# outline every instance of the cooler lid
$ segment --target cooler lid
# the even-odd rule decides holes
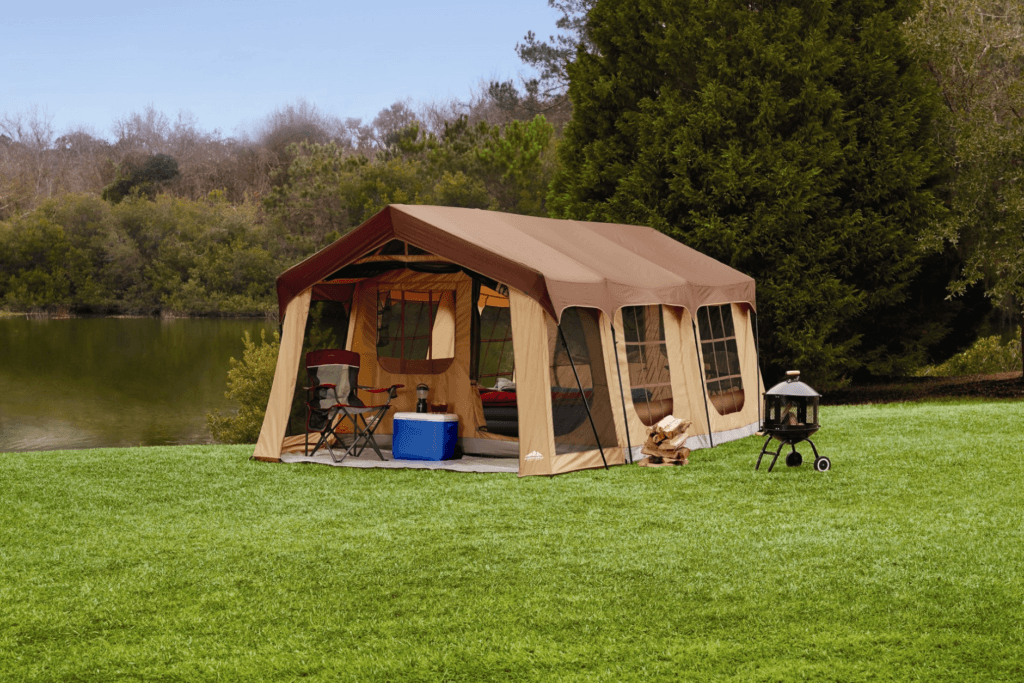
[[[431,422],[458,422],[458,415],[449,413],[426,413],[404,412],[399,412],[394,415],[393,420],[400,420],[422,421]]]

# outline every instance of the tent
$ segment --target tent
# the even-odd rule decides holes
[[[279,462],[283,453],[303,450],[305,438],[299,414],[304,353],[331,334],[333,343],[360,354],[359,384],[369,386],[406,385],[377,431],[378,442],[390,446],[392,413],[414,410],[416,384],[428,384],[432,403],[448,403],[447,411],[459,415],[459,446],[466,453],[519,457],[519,475],[545,475],[633,462],[653,424],[669,413],[692,422],[686,446],[693,450],[754,434],[759,425],[761,383],[756,344],[755,280],[648,227],[521,216],[474,209],[391,204],[348,234],[280,275],[277,284],[281,321],[281,344],[272,388],[254,459]]]

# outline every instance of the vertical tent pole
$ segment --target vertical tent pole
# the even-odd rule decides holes
[[[628,448],[628,457],[631,464],[633,463],[629,424],[626,412],[626,405],[624,397],[624,390],[622,382],[621,368],[618,362],[617,347],[617,339],[614,324],[614,319],[611,320],[611,329],[612,333],[614,354],[620,389],[620,397],[622,401],[624,421],[626,432],[626,436]]]
[[[471,296],[472,300],[470,322],[470,331],[471,335],[470,348],[470,377],[471,383],[475,382],[479,383],[479,371],[480,357],[479,359],[481,332],[481,324],[480,313],[478,307],[481,289],[481,281],[474,277],[471,281]]]
[[[605,469],[609,469],[602,447],[591,412],[590,408],[577,373],[574,362],[563,331],[559,322],[558,327],[562,342],[564,347],[571,366],[586,409],[587,413],[602,459]]]
[[[710,416],[708,406],[707,385],[703,375],[703,366],[697,327],[695,321],[691,318],[695,342],[695,347],[697,351],[698,367],[700,373],[707,423],[709,430],[709,438],[712,449],[714,447],[713,434],[713,430],[710,421]]]
[[[764,398],[761,391],[762,387],[761,381],[759,347],[759,326],[757,318],[757,314],[755,310],[751,308],[752,319],[754,324],[755,338],[755,352],[756,360],[757,382],[758,414],[759,419],[758,424],[759,429],[763,428],[762,406]]]

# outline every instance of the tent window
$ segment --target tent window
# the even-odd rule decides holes
[[[425,292],[380,290],[378,294],[377,319],[377,358],[382,368],[389,372],[397,374],[436,374],[444,372],[451,364],[454,354],[455,328],[455,312],[454,291],[433,291]]]
[[[406,243],[400,240],[391,240],[378,250],[377,254],[382,255],[405,255],[406,251]]]
[[[623,307],[622,312],[625,344],[633,404],[640,419],[644,425],[651,426],[673,411],[672,388],[666,344],[663,311],[660,305]]]
[[[481,387],[492,388],[499,384],[503,388],[514,382],[514,359],[509,298],[487,287],[481,287],[477,306],[480,316],[480,332],[478,362],[478,382]]]
[[[400,240],[395,239],[390,241],[380,248],[375,251],[373,255],[392,255],[396,256],[401,255],[407,255],[411,256],[416,255],[428,255],[429,252],[419,248]]]
[[[698,323],[708,396],[712,404],[720,415],[726,415],[741,410],[745,402],[737,344],[731,306],[727,305],[703,307],[698,310]]]
[[[603,448],[615,447],[617,442],[604,364],[599,323],[599,313],[591,309],[572,307],[562,313],[561,332],[553,320],[548,320],[548,339],[551,362],[550,375],[553,427],[557,454],[596,450],[599,442]],[[588,404],[593,418],[592,425],[587,414]]]

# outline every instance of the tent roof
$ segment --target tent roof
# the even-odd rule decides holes
[[[475,209],[412,205],[390,205],[337,241],[281,274],[276,281],[281,315],[293,296],[395,238],[520,290],[538,301],[558,319],[565,308],[575,306],[598,308],[610,315],[625,305],[665,304],[683,306],[693,311],[703,305],[745,302],[755,306],[755,280],[648,227],[532,217]]]

